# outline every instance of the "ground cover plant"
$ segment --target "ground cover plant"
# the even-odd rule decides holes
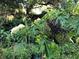
[[[0,59],[79,59],[79,0],[0,0]]]

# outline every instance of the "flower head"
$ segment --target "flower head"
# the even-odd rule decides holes
[[[17,25],[19,26],[15,26],[15,27],[11,29],[11,34],[15,34],[16,33],[21,29],[25,27],[25,25],[21,24]]]

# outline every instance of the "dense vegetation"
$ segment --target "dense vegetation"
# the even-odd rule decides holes
[[[79,59],[79,1],[77,0],[0,0],[0,59]]]

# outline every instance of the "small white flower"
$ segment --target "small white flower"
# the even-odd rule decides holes
[[[53,8],[53,6],[51,5],[47,5],[47,8]]]
[[[15,34],[16,33],[21,29],[25,27],[25,25],[21,24],[11,29],[11,34]]]
[[[17,26],[11,29],[11,34],[15,33],[20,30],[18,28]]]
[[[50,9],[53,7],[50,5],[40,5],[36,4],[35,7],[34,5],[32,10],[31,8],[31,13],[35,15],[40,15],[49,8]]]
[[[15,18],[14,17],[13,15],[7,15],[6,20],[11,21]]]
[[[24,14],[28,13],[27,12],[25,8],[21,8],[23,9],[19,9],[19,13],[20,12]]]
[[[44,11],[47,9],[47,6],[44,5],[40,8]]]
[[[42,5],[41,10],[44,11],[49,10],[47,9],[52,9],[54,7],[51,5]]]
[[[31,11],[31,13],[35,15],[39,15],[42,14],[43,10],[42,11],[40,7],[37,8],[33,8]]]
[[[38,18],[33,22],[36,23],[40,21],[42,19]]]
[[[20,29],[25,27],[25,25],[21,24],[19,25],[18,26],[19,30]]]
[[[23,8],[22,11],[25,15],[27,13],[25,8]]]

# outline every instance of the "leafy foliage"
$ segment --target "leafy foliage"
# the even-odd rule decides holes
[[[73,0],[51,0],[53,1],[49,0],[31,0],[1,0],[0,3],[0,21],[0,59],[79,59],[79,1]],[[39,8],[42,9],[41,6],[45,6],[47,8],[41,12],[43,13],[39,15],[35,15],[31,13],[31,9],[35,7],[35,8]],[[23,23],[24,27],[20,29],[19,29],[16,27]],[[15,33],[13,34],[12,35],[11,30],[14,28]],[[57,41],[58,43],[55,42]],[[63,4],[64,2],[64,6]]]

